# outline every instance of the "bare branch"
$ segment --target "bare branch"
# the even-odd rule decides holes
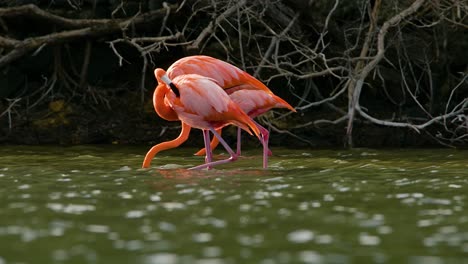
[[[306,105],[300,107],[296,107],[297,110],[304,110],[311,107],[321,105],[321,104],[335,100],[337,98],[346,91],[347,87],[345,85],[339,92],[332,96],[319,101],[310,103]]]
[[[48,12],[43,10],[32,4],[27,4],[29,5],[25,5],[14,7],[4,8],[0,8],[0,17],[30,16],[40,18],[46,21],[51,22],[65,28],[77,28],[107,25],[111,23],[119,23],[125,20],[105,19],[71,19],[62,17]]]
[[[87,25],[88,22],[94,26],[89,26],[84,28],[59,32],[37,37],[28,38],[22,41],[15,42],[14,49],[0,58],[0,68],[1,68],[15,60],[21,57],[27,53],[44,45],[50,45],[70,41],[79,38],[104,35],[124,30],[131,24],[138,25],[138,24],[149,23],[158,18],[162,18],[166,13],[166,9],[162,9],[151,12],[128,19],[122,20],[103,20],[96,25],[95,20],[87,21],[83,20],[77,24],[83,23]],[[45,12],[45,14],[41,12],[41,15],[48,15],[57,21],[57,17]],[[37,10],[38,8],[34,6],[34,7],[25,10]],[[11,44],[14,42],[4,42],[7,44]],[[7,12],[8,16],[12,14]],[[175,7],[170,8],[175,10]],[[5,10],[0,10],[1,11],[6,12]]]
[[[13,48],[22,42],[14,39],[13,39],[0,36],[0,47],[11,48]]]
[[[419,130],[423,129],[433,124],[445,119],[462,114],[467,110],[468,104],[468,98],[463,101],[463,105],[459,110],[435,117],[424,123],[417,125],[408,123],[396,122],[386,121],[375,118],[369,115],[363,111],[359,105],[358,104],[356,110],[358,111],[360,115],[372,122],[376,124],[393,127],[406,127],[411,128],[419,132]]]
[[[235,4],[227,9],[215,19],[216,20],[210,22],[208,26],[202,30],[202,31],[199,35],[189,47],[188,45],[188,49],[199,49],[199,48],[201,44],[210,34],[214,32],[215,28],[225,19],[232,14],[237,11],[238,8],[246,4],[246,0],[243,0],[239,1]]]
[[[357,79],[350,89],[350,94],[352,91],[352,96],[350,100],[350,104],[348,112],[349,116],[347,132],[348,138],[348,144],[352,146],[352,124],[354,120],[354,113],[357,108],[359,108],[359,99],[362,88],[364,81],[368,75],[384,57],[385,49],[384,40],[389,28],[397,24],[409,16],[415,13],[423,4],[426,0],[415,0],[411,6],[386,21],[380,29],[377,38],[377,53],[374,58],[365,65],[357,76]],[[363,55],[361,52],[361,56]]]
[[[299,16],[298,12],[291,20],[287,27],[279,34],[274,36],[273,37],[270,43],[270,45],[264,55],[255,72],[253,76],[258,77],[263,66],[270,56],[273,51],[273,49],[277,43],[289,30],[294,24]]]

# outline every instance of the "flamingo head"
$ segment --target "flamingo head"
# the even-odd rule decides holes
[[[159,84],[161,84],[163,83],[170,87],[170,88],[176,95],[178,98],[180,95],[180,94],[179,90],[173,82],[169,78],[166,73],[166,71],[160,68],[156,68],[154,72],[156,78]]]

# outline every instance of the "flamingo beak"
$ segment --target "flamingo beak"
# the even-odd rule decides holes
[[[175,93],[177,97],[180,97],[180,93],[178,88],[176,86],[169,78],[165,73],[161,78],[162,81],[171,88],[171,90]]]
[[[170,85],[172,82],[166,74],[164,74],[161,78],[161,79],[166,85]]]

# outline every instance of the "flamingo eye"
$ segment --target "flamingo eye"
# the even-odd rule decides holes
[[[179,90],[174,83],[171,82],[169,85],[171,89],[176,95],[178,97],[180,97],[180,93]]]

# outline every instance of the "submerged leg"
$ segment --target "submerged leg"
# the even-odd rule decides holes
[[[236,153],[239,157],[241,154],[241,128],[238,127],[237,136],[237,144],[236,148],[237,147]]]
[[[229,154],[231,156],[227,159],[216,161],[214,161],[190,168],[191,169],[199,169],[208,168],[213,166],[230,162],[237,160],[238,156],[237,155],[229,146],[224,140],[221,136],[214,128],[210,128],[210,130],[223,146]]]
[[[254,122],[259,129],[262,137],[261,142],[263,146],[263,168],[267,168],[268,166],[268,156],[271,155],[271,152],[268,147],[269,137],[269,131],[265,128],[256,122],[254,120]]]
[[[191,128],[190,126],[182,122],[181,125],[182,125],[182,129],[180,134],[176,139],[158,144],[152,147],[147,153],[144,159],[142,166],[142,168],[149,168],[151,161],[157,153],[163,150],[179,147],[178,146],[187,140],[190,132]]]

